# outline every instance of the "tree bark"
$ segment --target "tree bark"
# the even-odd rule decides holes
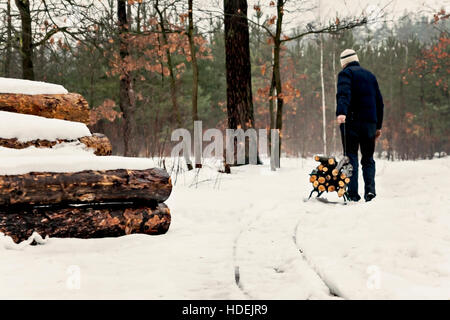
[[[32,27],[32,21],[30,9],[30,5],[29,0],[15,0],[16,5],[19,11],[21,19],[21,43],[20,50],[22,62],[22,75],[23,79],[34,80],[35,78],[33,64],[33,50]]]
[[[85,124],[89,124],[90,113],[87,101],[79,94],[74,93],[62,94],[42,94],[36,95],[14,94],[8,94],[0,93],[0,111],[6,111],[39,116],[48,118],[52,118],[85,123]]]
[[[233,129],[241,128],[245,130],[254,127],[254,115],[252,93],[251,68],[249,40],[249,33],[247,15],[247,0],[224,0],[225,18],[225,39],[226,61],[227,99],[228,128]]]
[[[20,141],[16,138],[10,139],[0,138],[0,146],[5,148],[22,149],[27,148],[33,146],[37,148],[51,148],[56,145],[62,143],[67,143],[74,142],[78,141],[84,144],[88,148],[93,149],[95,154],[98,156],[107,156],[112,154],[112,146],[109,140],[104,134],[95,133],[91,136],[87,136],[76,140],[62,140],[60,139],[55,141],[41,140],[35,140],[23,142]]]
[[[29,238],[35,231],[43,237],[47,236],[58,238],[93,238],[114,237],[138,233],[152,235],[165,234],[169,228],[171,221],[170,210],[165,204],[161,203],[156,205],[138,205],[120,204],[104,206],[84,207],[86,206],[72,207],[28,208],[17,210],[0,209],[0,232],[12,238],[14,242],[18,243]]]
[[[119,101],[120,108],[123,114],[124,124],[124,132],[123,136],[124,142],[124,156],[132,156],[134,153],[131,140],[134,136],[134,129],[135,121],[134,117],[135,109],[135,97],[132,80],[131,72],[128,68],[127,64],[130,56],[129,51],[129,25],[127,19],[127,0],[117,0],[118,9],[117,11],[119,26],[119,36],[121,65],[122,65],[120,78]]]
[[[72,173],[35,172],[19,175],[12,175],[0,176],[0,206],[19,205],[43,205],[67,203],[93,203],[125,201],[147,201],[164,202],[170,195],[172,189],[171,178],[165,170],[156,168],[144,170],[132,170],[122,169],[102,171],[95,171],[89,170]]]
[[[188,3],[189,8],[188,15],[189,24],[188,29],[188,36],[190,48],[190,52],[192,67],[193,74],[192,93],[192,120],[195,121],[199,120],[198,115],[198,81],[199,73],[195,47],[194,36],[193,31],[194,33],[193,9],[193,0],[189,0]]]

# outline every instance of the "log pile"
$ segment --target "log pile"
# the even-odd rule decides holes
[[[317,193],[319,198],[324,192],[337,192],[338,197],[344,197],[346,200],[346,189],[352,175],[352,167],[349,163],[348,157],[344,157],[341,161],[337,162],[337,158],[317,155],[314,158],[319,164],[310,174],[309,180],[313,187],[310,196],[315,192]]]
[[[156,168],[141,170],[119,169],[111,170],[88,170],[76,172],[30,172],[25,174],[7,175],[0,175],[0,231],[11,238],[17,243],[27,239],[36,231],[42,236],[87,238],[114,237],[135,233],[154,235],[166,233],[170,226],[171,216],[169,208],[163,203],[170,196],[172,185],[170,177],[165,170]],[[71,93],[65,94],[43,94],[33,95],[0,93],[0,111],[6,111],[85,123],[89,123],[89,108],[85,99],[80,95]],[[82,137],[76,140],[68,140],[58,139],[54,141],[39,139],[25,142],[15,138],[0,138],[0,147],[22,149],[32,146],[40,148],[51,148],[58,144],[69,142],[81,143],[93,150],[97,156],[107,156],[112,154],[112,147],[108,137],[95,133],[90,136]]]

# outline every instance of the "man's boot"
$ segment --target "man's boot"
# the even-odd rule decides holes
[[[368,192],[364,197],[366,202],[368,202],[372,200],[372,199],[376,197],[376,194],[371,192]]]

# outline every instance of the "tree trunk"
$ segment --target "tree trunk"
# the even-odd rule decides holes
[[[273,67],[271,83],[269,91],[269,95],[270,99],[269,102],[269,109],[270,125],[269,123],[270,129],[275,129],[275,120],[274,101],[274,97],[273,99],[276,84],[275,79],[275,74],[274,69]],[[268,144],[270,147],[271,143],[271,132],[269,129],[268,136]],[[271,148],[269,148],[269,152],[271,156]]]
[[[6,16],[7,24],[7,40],[6,47],[5,62],[4,69],[5,77],[10,77],[11,75],[11,69],[12,47],[12,29],[11,8],[11,0],[7,0]]]
[[[193,31],[194,31],[193,10],[193,0],[189,0],[188,3],[189,7],[188,16],[189,21],[188,34],[190,49],[190,53],[193,73],[192,94],[192,120],[195,121],[199,120],[198,115],[198,77],[199,75],[197,59]]]
[[[72,173],[35,172],[19,175],[12,175],[0,176],[0,205],[42,205],[68,203],[93,203],[125,201],[146,201],[163,202],[169,197],[172,189],[171,178],[164,169],[153,168],[145,170],[133,170],[121,169],[102,171],[95,171],[89,170]]]
[[[22,75],[23,79],[34,80],[35,78],[34,74],[33,61],[33,51],[32,28],[32,21],[30,9],[30,5],[29,0],[15,0],[16,5],[19,10],[20,15],[21,19],[21,43],[20,50],[22,62]]]
[[[281,39],[282,25],[283,21],[284,9],[284,2],[281,0],[277,0],[277,15],[276,32],[274,42],[274,62],[273,67],[275,78],[275,85],[277,93],[277,101],[276,124],[276,128],[280,132],[279,145],[279,150],[278,155],[281,157],[282,132],[283,116],[283,110],[284,102],[282,88],[282,84],[280,67]],[[280,164],[280,158],[277,160],[277,164]]]
[[[227,97],[228,128],[233,129],[241,128],[245,130],[254,127],[254,117],[252,93],[251,70],[248,23],[247,16],[247,0],[224,0],[225,18],[225,39],[226,61]]]
[[[18,243],[29,238],[35,231],[43,237],[47,236],[59,238],[93,238],[114,237],[138,233],[152,235],[165,234],[169,228],[171,221],[170,210],[164,203],[156,204],[143,204],[139,205],[121,204],[87,207],[83,206],[73,207],[27,208],[18,210],[0,209],[0,232],[12,238],[14,242]]]
[[[122,71],[120,77],[120,88],[119,101],[120,108],[123,114],[124,124],[124,132],[123,136],[124,142],[124,156],[130,156],[135,154],[132,148],[134,135],[134,131],[135,121],[134,117],[135,109],[135,97],[132,80],[131,72],[128,67],[129,60],[130,56],[129,51],[129,27],[127,19],[127,14],[126,10],[127,4],[127,0],[118,0],[117,4],[118,8],[117,12],[119,24],[120,52]]]
[[[168,40],[166,31],[164,23],[164,18],[162,13],[159,8],[159,2],[160,1],[156,0],[155,6],[155,10],[157,11],[159,17],[159,21],[163,43],[166,48],[167,62],[169,71],[170,79],[170,83],[171,97],[173,109],[174,116],[178,127],[182,127],[182,123],[179,111],[177,97],[177,93],[176,82],[173,65],[171,53],[168,47]]]
[[[93,149],[95,154],[98,156],[107,156],[112,154],[112,146],[109,140],[104,134],[95,133],[91,136],[88,136],[80,138],[76,140],[63,140],[59,139],[55,141],[41,140],[35,140],[23,142],[19,141],[17,138],[9,139],[4,138],[0,138],[0,146],[5,148],[22,149],[27,148],[33,146],[37,148],[51,148],[56,145],[61,143],[65,143],[74,142],[78,141],[84,144],[88,148]]]
[[[90,113],[87,101],[80,95],[75,93],[61,94],[43,94],[35,95],[13,94],[4,94],[0,93],[0,111],[6,111],[39,116],[49,118],[53,118],[84,123],[89,124]]]

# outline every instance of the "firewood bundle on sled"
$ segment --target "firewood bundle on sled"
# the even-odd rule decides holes
[[[314,158],[319,164],[310,174],[309,180],[313,187],[313,189],[310,194],[309,198],[316,192],[318,198],[325,192],[337,192],[338,197],[343,197],[346,201],[346,192],[348,184],[352,175],[352,166],[349,162],[349,158],[345,156],[341,161],[337,162],[336,157],[331,157],[316,155]]]
[[[17,243],[29,238],[37,232],[40,236],[86,238],[115,237],[135,233],[154,235],[163,234],[168,231],[171,221],[170,210],[164,202],[170,196],[172,189],[171,177],[165,170],[153,167],[149,159],[118,157],[108,157],[112,152],[112,147],[108,138],[101,134],[92,134],[86,125],[89,121],[90,113],[88,104],[81,95],[70,93],[60,86],[31,81],[0,78],[0,232],[10,237]],[[22,88],[15,91],[15,86]]]

